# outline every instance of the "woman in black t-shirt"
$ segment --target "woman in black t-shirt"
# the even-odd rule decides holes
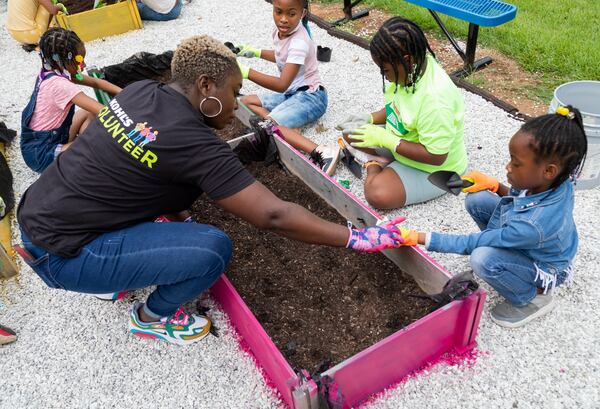
[[[219,42],[207,36],[197,36],[183,41],[174,53],[172,64],[172,82],[167,85],[151,81],[141,81],[128,86],[99,113],[96,119],[68,150],[60,154],[54,162],[24,194],[18,209],[18,218],[29,265],[50,287],[95,294],[112,293],[116,297],[124,291],[156,285],[156,289],[143,304],[135,304],[131,312],[130,331],[138,336],[161,339],[178,344],[197,342],[209,333],[210,322],[207,317],[185,313],[180,306],[193,299],[212,285],[225,269],[231,254],[231,242],[224,233],[212,226],[198,223],[152,223],[158,215],[186,210],[204,192],[226,210],[259,228],[272,230],[284,236],[305,242],[370,251],[400,246],[401,232],[396,225],[400,220],[359,230],[324,221],[297,204],[282,201],[249,174],[226,143],[214,134],[211,128],[221,129],[233,120],[242,78],[233,53]]]

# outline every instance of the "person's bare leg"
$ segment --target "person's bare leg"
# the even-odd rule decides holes
[[[306,153],[311,153],[318,145],[302,135],[298,130],[277,124],[286,142],[293,146],[295,148]],[[254,113],[262,118],[268,118],[277,123],[277,121],[269,117],[270,112],[263,107],[258,96],[254,95],[240,97],[240,101]]]
[[[261,102],[257,95],[248,95],[240,98],[240,102],[244,104],[250,111],[264,119],[267,118],[270,113],[267,109],[263,107]]]
[[[79,110],[75,112],[69,132],[69,143],[73,142],[78,135],[84,132],[91,122],[95,119],[95,115],[87,111],[83,110]]]
[[[366,167],[367,175],[364,186],[365,196],[369,204],[376,208],[383,209],[393,209],[403,207],[406,201],[406,193],[402,181],[396,172],[390,168],[383,168],[377,165],[373,164]]]
[[[318,145],[302,135],[297,130],[278,125],[278,129],[279,128],[286,142],[293,146],[293,147],[306,153],[311,153]]]

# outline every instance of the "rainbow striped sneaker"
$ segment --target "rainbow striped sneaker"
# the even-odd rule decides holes
[[[124,291],[101,294],[94,294],[95,297],[101,300],[106,301],[116,301],[121,299],[130,292],[126,290]]]
[[[172,315],[168,317],[163,317],[159,321],[147,323],[141,321],[138,314],[138,311],[142,303],[137,303],[131,308],[129,327],[130,332],[137,336],[146,338],[157,339],[180,345],[188,345],[200,341],[209,334],[211,327],[211,322],[209,318],[201,315],[187,314],[181,307]]]

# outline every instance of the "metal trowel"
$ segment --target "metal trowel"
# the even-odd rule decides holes
[[[358,178],[362,178],[362,166],[356,161],[354,157],[349,151],[345,145],[344,139],[341,136],[338,140],[338,143],[342,152],[343,156],[342,156],[341,160],[349,169],[354,176]]]
[[[458,173],[450,171],[435,171],[428,176],[428,180],[434,185],[439,188],[443,190],[451,193],[455,195],[459,195],[464,187],[465,188],[472,186],[474,183],[467,179],[462,179]]]

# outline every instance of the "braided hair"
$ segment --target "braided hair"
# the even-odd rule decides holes
[[[581,172],[587,151],[587,141],[584,131],[583,121],[579,109],[570,106],[560,107],[555,114],[547,114],[530,120],[521,127],[521,131],[525,132],[531,136],[532,140],[530,147],[536,155],[538,160],[551,159],[555,158],[560,161],[562,170],[550,187],[555,188],[570,178],[575,181]]]
[[[370,44],[370,50],[373,60],[379,65],[382,77],[383,87],[385,92],[385,79],[383,67],[384,62],[390,64],[393,68],[397,83],[401,83],[397,66],[402,65],[407,76],[403,79],[404,86],[407,91],[412,87],[412,92],[415,92],[417,81],[424,75],[427,50],[435,59],[435,55],[430,46],[423,32],[419,26],[410,20],[400,17],[393,17],[388,20],[382,25],[373,38]],[[412,57],[412,62],[405,59],[405,55]]]
[[[47,71],[52,71],[57,70],[62,72],[66,70],[66,65],[75,61],[75,57],[78,53],[78,48],[83,46],[83,42],[75,32],[61,28],[51,28],[43,34],[39,41],[40,55],[44,69]]]
[[[310,7],[309,0],[302,0],[302,6],[303,10],[306,10],[305,16],[303,17],[301,21],[303,25],[308,33],[310,38],[312,38],[312,33],[308,25],[309,21]]]

